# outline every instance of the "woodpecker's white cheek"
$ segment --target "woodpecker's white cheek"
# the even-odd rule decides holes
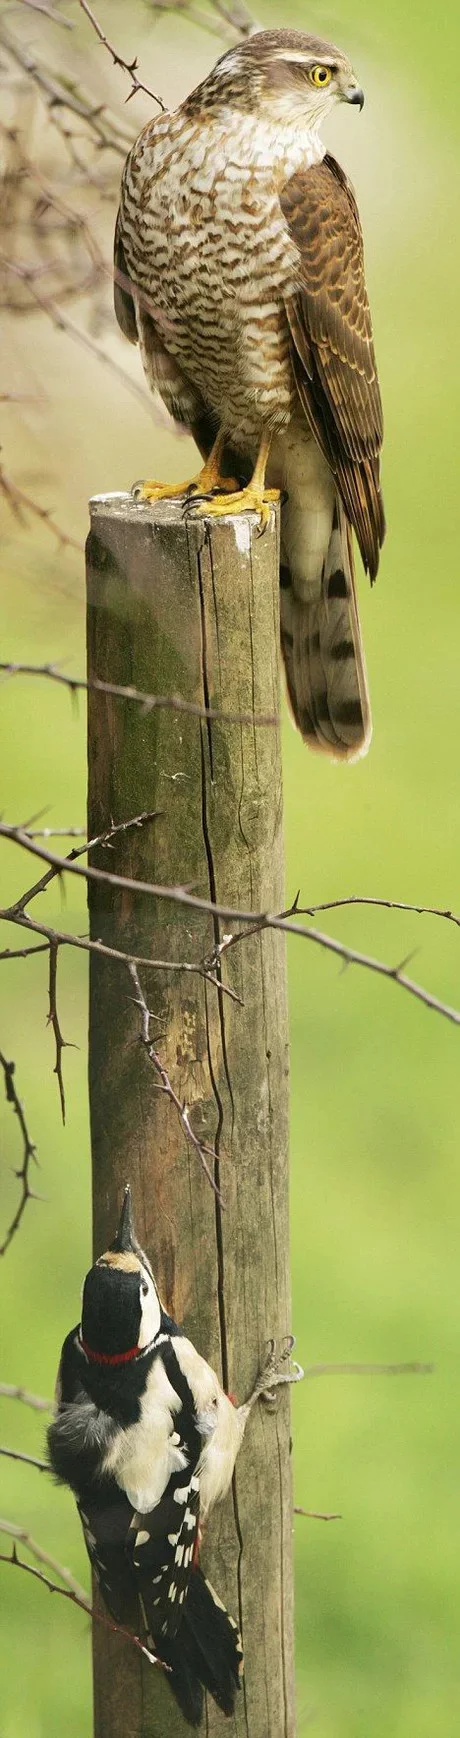
[[[161,1314],[159,1302],[155,1287],[150,1277],[144,1269],[142,1271],[140,1298],[141,1308],[141,1319],[138,1342],[140,1348],[147,1347],[156,1336],[160,1330]],[[147,1290],[143,1290],[146,1285]]]

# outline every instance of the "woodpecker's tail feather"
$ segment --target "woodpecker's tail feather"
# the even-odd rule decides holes
[[[158,1647],[161,1658],[170,1669],[168,1680],[185,1719],[194,1727],[200,1724],[203,1706],[203,1687],[208,1691],[224,1714],[230,1717],[234,1710],[237,1690],[240,1686],[243,1667],[242,1647],[236,1623],[229,1615],[208,1581],[197,1566],[191,1575],[181,1625],[174,1641],[162,1637]]]
[[[309,746],[338,760],[353,760],[366,753],[372,732],[369,696],[355,588],[351,531],[341,505],[337,504],[319,590],[306,581],[304,587],[298,576],[293,580],[288,563],[281,564],[281,642],[289,698],[295,723]]]

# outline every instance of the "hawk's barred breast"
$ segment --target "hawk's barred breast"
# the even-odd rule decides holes
[[[157,336],[238,446],[258,440],[263,422],[275,430],[288,421],[297,401],[289,355],[289,330],[283,303],[287,294],[294,294],[299,282],[298,252],[281,209],[279,190],[300,165],[305,166],[305,134],[293,140],[292,127],[274,129],[258,117],[237,115],[233,136],[228,123],[202,115],[185,120],[184,113],[160,119],[144,130],[127,160],[122,186],[121,231],[128,273],[145,294]],[[321,161],[325,147],[311,139],[311,160]]]

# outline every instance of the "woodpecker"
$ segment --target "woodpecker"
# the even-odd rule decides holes
[[[272,1403],[277,1385],[299,1380],[304,1372],[290,1359],[294,1341],[289,1337],[278,1355],[273,1342],[249,1400],[238,1408],[224,1392],[213,1370],[162,1306],[150,1263],[137,1241],[133,1225],[130,1188],[126,1186],[117,1236],[85,1276],[81,1321],[64,1340],[57,1379],[54,1418],[47,1435],[50,1466],[59,1481],[67,1484],[75,1495],[89,1557],[108,1611],[115,1621],[131,1631],[167,1669],[169,1683],[186,1720],[196,1728],[202,1719],[204,1690],[208,1690],[225,1715],[232,1715],[243,1670],[242,1645],[236,1624],[205,1577],[198,1563],[201,1532],[212,1508],[228,1490],[249,1414],[259,1396]]]

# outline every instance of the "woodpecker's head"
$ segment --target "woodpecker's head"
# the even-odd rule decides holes
[[[97,1261],[86,1276],[83,1289],[80,1341],[88,1357],[97,1362],[112,1364],[123,1363],[150,1345],[160,1331],[162,1310],[149,1261],[137,1242],[133,1228],[130,1189],[126,1186],[118,1231],[111,1246]]]

